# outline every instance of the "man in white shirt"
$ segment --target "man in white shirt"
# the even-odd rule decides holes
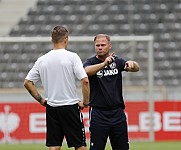
[[[67,141],[68,147],[75,147],[75,150],[86,150],[86,143],[85,132],[82,115],[80,109],[88,107],[90,90],[89,85],[89,81],[86,73],[83,67],[82,62],[79,56],[75,53],[66,50],[68,42],[68,32],[66,28],[61,26],[57,26],[53,28],[51,35],[54,48],[44,55],[38,58],[34,65],[25,78],[24,85],[31,95],[36,100],[42,105],[46,107],[46,119],[47,131],[46,146],[48,146],[50,150],[60,150],[65,135]],[[81,80],[82,88],[83,100],[81,101],[78,97],[76,91],[76,86],[75,79]],[[35,84],[40,78],[45,92],[45,99],[41,96],[35,86]]]

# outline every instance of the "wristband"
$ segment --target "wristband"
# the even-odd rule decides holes
[[[83,105],[86,107],[90,105],[89,104],[85,104],[83,101]]]

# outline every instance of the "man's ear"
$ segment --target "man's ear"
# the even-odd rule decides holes
[[[112,48],[112,44],[110,42],[109,46],[110,50]]]

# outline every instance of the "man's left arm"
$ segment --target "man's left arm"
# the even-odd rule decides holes
[[[33,98],[37,100],[42,106],[46,106],[46,102],[48,102],[43,98],[41,96],[38,92],[33,82],[29,80],[25,79],[24,81],[24,85],[27,90]]]
[[[127,61],[126,60],[124,69],[129,72],[135,72],[139,71],[139,64],[135,61],[133,61],[129,60],[131,61]]]

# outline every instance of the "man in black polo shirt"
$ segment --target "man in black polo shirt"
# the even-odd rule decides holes
[[[99,34],[94,38],[96,54],[97,55],[87,59],[84,64],[84,67],[89,78],[90,84],[90,115],[90,131],[91,135],[90,144],[90,150],[104,150],[108,136],[110,139],[111,145],[113,150],[128,150],[129,148],[127,125],[126,117],[124,111],[125,106],[122,94],[122,71],[138,72],[139,66],[137,62],[133,61],[127,61],[114,55],[115,54],[110,54],[110,50],[112,47],[109,36],[105,34]]]

